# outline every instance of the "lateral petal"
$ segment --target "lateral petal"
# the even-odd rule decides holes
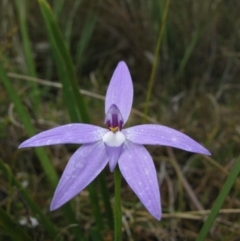
[[[169,146],[177,148],[191,152],[203,154],[207,155],[211,155],[211,153],[205,148],[197,142],[188,136],[174,129],[165,126],[152,124],[147,124],[143,125],[140,125],[129,128],[122,130],[127,139],[135,143],[139,144],[154,145],[158,145]]]
[[[48,145],[72,143],[73,144],[80,144],[91,143],[102,139],[103,136],[108,130],[100,127],[88,124],[66,124],[68,125],[64,125],[45,131],[44,131],[28,139],[22,143],[18,148],[29,147],[44,146]]]
[[[122,60],[117,66],[114,72],[107,90],[105,102],[105,113],[106,115],[109,109],[112,105],[116,105],[120,111],[124,121],[124,123],[126,123],[131,111],[133,99],[133,86],[131,76],[127,66]]]
[[[54,210],[58,208],[67,202],[75,196],[85,188],[89,183],[93,181],[96,177],[103,169],[107,165],[108,159],[104,145],[103,141],[99,141],[94,143],[82,145],[73,155],[70,159],[64,171],[56,189],[51,203],[50,210]]]
[[[135,144],[129,141],[126,141],[121,155],[118,162],[120,170],[129,185],[133,190],[146,208],[151,214],[154,217],[160,221],[162,212],[161,209],[160,195],[158,182],[156,170],[152,159],[150,155],[146,149],[141,145]]]

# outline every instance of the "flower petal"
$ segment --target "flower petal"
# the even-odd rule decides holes
[[[129,141],[126,141],[124,146],[123,151],[118,162],[120,170],[129,185],[133,190],[147,209],[156,219],[160,220],[162,212],[161,209],[160,195],[158,182],[157,175],[153,161],[150,155],[146,149],[141,145],[135,144]]]
[[[58,208],[67,202],[84,189],[88,184],[94,180],[97,175],[101,172],[106,165],[108,161],[103,141],[99,141],[94,143],[82,145],[73,155],[70,159],[64,171],[56,189],[54,195],[50,208],[51,211]]]
[[[122,152],[123,146],[123,144],[122,144],[119,146],[108,146],[106,143],[105,146],[107,154],[109,161],[109,163],[110,171],[113,172],[115,168],[120,156]]]
[[[118,65],[114,72],[107,90],[105,104],[105,114],[106,114],[111,106],[115,104],[118,108],[120,111],[124,121],[124,123],[126,123],[131,111],[133,99],[133,88],[132,81],[127,65],[122,60]]]
[[[96,126],[87,124],[69,124],[61,126],[45,131],[44,131],[28,139],[22,143],[18,148],[29,147],[43,146],[47,145],[71,143],[80,144],[91,143],[102,139],[103,135],[109,130]]]
[[[168,127],[160,125],[148,124],[144,125],[140,125],[129,128],[122,131],[128,140],[138,144],[161,145],[174,147],[188,151],[207,155],[211,155],[211,153],[205,148],[194,140],[188,136],[178,131]]]

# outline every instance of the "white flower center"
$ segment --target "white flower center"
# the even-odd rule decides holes
[[[126,139],[125,135],[122,132],[118,131],[115,133],[114,133],[111,131],[110,131],[105,134],[104,135],[102,139],[104,143],[105,143],[109,146],[116,147],[121,146]]]

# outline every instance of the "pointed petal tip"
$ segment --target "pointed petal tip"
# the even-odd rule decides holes
[[[111,173],[113,173],[117,164],[118,159],[116,160],[111,160],[110,158],[109,165],[109,169]]]
[[[160,202],[159,208],[154,207],[156,208],[154,209],[149,210],[151,209],[147,209],[152,216],[157,220],[160,221],[162,217],[161,203]]]
[[[27,146],[26,141],[22,142],[18,147],[18,149],[25,148],[30,147],[32,147],[28,145]]]
[[[109,164],[109,169],[111,173],[113,173],[115,168],[110,166]]]
[[[213,155],[209,152],[211,151],[208,151],[206,148],[205,151],[203,154],[206,155],[211,156]]]
[[[156,210],[150,210],[152,211],[148,210],[149,212],[152,216],[154,218],[159,221],[162,219],[162,213],[161,208],[160,206],[159,210],[154,209]]]
[[[162,216],[162,214],[160,212],[159,214],[152,216],[159,221],[161,220]]]
[[[116,72],[121,71],[127,71],[125,72],[129,73],[130,76],[129,68],[128,67],[126,63],[127,62],[120,60],[122,61],[119,61],[116,67],[114,72],[118,71]]]
[[[122,60],[118,62],[117,68],[120,67],[127,67],[128,69],[126,62]]]
[[[23,143],[21,143],[18,147],[18,149],[20,149],[24,147]]]
[[[18,149],[26,148],[37,147],[42,145],[33,145],[35,144],[30,141],[29,140],[28,138],[27,140],[21,143],[18,147]]]
[[[49,210],[51,211],[55,211],[56,210],[62,206],[70,200],[64,201],[66,200],[61,200],[61,196],[59,197],[60,196],[55,194],[57,193],[55,192],[51,202]]]
[[[54,203],[54,199],[53,199],[50,205],[49,211],[50,209],[50,211],[54,211],[60,207],[62,205],[58,205]]]
[[[69,198],[63,197],[65,196],[56,189],[53,197],[51,202],[49,210],[52,211],[54,211],[58,209],[64,205],[72,199],[73,198]]]
[[[211,152],[207,150],[209,149],[207,149],[201,145],[199,143],[200,149],[199,147],[197,151],[196,149],[194,150],[195,149],[191,150],[191,152],[199,154],[211,156],[213,154],[209,153]]]
[[[51,211],[51,212],[57,209],[55,208],[51,206],[50,205],[49,211]]]
[[[203,155],[212,156],[212,154],[206,149],[202,147],[202,149],[200,150],[185,150],[194,154],[199,154]]]

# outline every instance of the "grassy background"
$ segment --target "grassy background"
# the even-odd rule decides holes
[[[123,228],[124,240],[195,240],[200,229],[239,153],[240,133],[240,91],[239,75],[240,71],[240,20],[239,16],[240,2],[235,0],[229,1],[177,1],[171,0],[159,54],[152,95],[149,102],[148,122],[160,123],[183,131],[201,143],[211,151],[213,157],[207,157],[161,147],[149,147],[158,171],[163,209],[163,219],[159,223],[151,217],[127,185],[123,183],[122,197],[123,207]],[[18,151],[17,146],[35,132],[39,132],[55,126],[71,122],[74,118],[64,97],[65,89],[60,88],[62,82],[58,63],[50,42],[44,18],[37,1],[17,1],[1,0],[0,5],[0,60],[8,76],[12,89],[6,88],[2,75],[0,81],[0,160],[1,164],[0,185],[0,208],[7,216],[1,215],[0,240],[18,240],[25,235],[31,240],[112,240],[113,232],[105,214],[106,206],[102,200],[102,191],[98,192],[99,199],[98,203],[103,225],[100,230],[95,218],[88,188],[72,200],[69,206],[73,213],[72,221],[66,218],[67,211],[61,209],[50,213],[48,209],[54,191],[55,181],[54,174],[60,176],[69,158],[76,149],[76,145],[55,146],[43,148],[44,153],[37,153],[32,149]],[[103,126],[104,116],[104,102],[100,100],[104,96],[112,73],[118,61],[123,60],[128,64],[134,83],[134,110],[126,126],[141,124],[157,40],[162,21],[166,1],[120,0],[97,1],[77,0],[55,0],[49,1],[67,49],[71,57],[77,83],[82,90],[82,94],[91,123]],[[211,229],[206,240],[239,240],[240,180],[237,179],[226,200],[220,214]],[[113,198],[113,176],[106,167],[104,174],[110,197]],[[33,228],[29,217],[38,218],[39,225]],[[17,239],[8,230],[9,226],[16,227]],[[102,190],[99,180],[93,184],[97,190]],[[20,112],[17,103],[22,103],[25,111]],[[29,225],[18,225],[23,217]],[[33,206],[37,205],[38,212],[31,205],[31,201]],[[81,235],[77,234],[80,229]]]

